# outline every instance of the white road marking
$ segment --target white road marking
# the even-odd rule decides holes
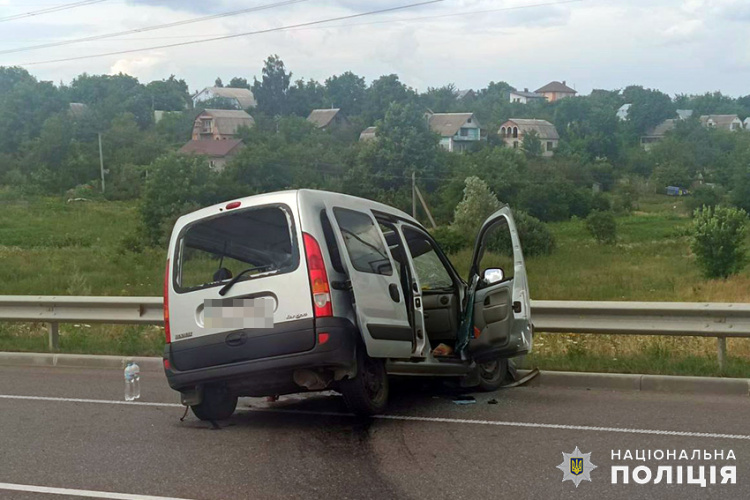
[[[750,440],[750,435],[665,430],[628,428],[542,423],[467,419],[400,415],[376,415],[371,418],[382,420],[427,422],[513,427],[585,431],[670,436],[704,438],[738,440]],[[104,400],[35,396],[9,395],[0,395],[0,399],[85,403],[133,406],[168,407],[185,408],[180,404],[174,403],[130,402],[114,400]],[[355,414],[334,412],[267,408],[238,408],[238,411],[243,411],[343,417],[355,417]]]
[[[0,490],[17,491],[72,496],[90,498],[117,500],[190,500],[185,498],[168,497],[132,494],[114,493],[110,492],[62,488],[58,488],[39,486],[5,483],[0,483]]]

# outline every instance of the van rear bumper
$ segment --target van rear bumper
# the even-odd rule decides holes
[[[358,335],[356,327],[346,318],[320,318],[315,320],[315,325],[298,332],[301,337],[314,335],[316,339],[315,345],[307,351],[278,356],[259,358],[240,362],[224,364],[182,371],[175,368],[172,358],[172,344],[165,345],[164,353],[165,367],[167,360],[169,368],[164,369],[170,387],[175,390],[191,389],[199,385],[247,378],[260,379],[265,375],[272,376],[276,374],[291,373],[296,369],[317,368],[329,368],[336,369],[353,367],[355,363],[355,348]],[[316,340],[318,333],[329,333],[329,338],[323,345]],[[270,343],[279,341],[272,335],[265,337]]]

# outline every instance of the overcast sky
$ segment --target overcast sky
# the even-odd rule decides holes
[[[191,91],[212,85],[217,75],[227,82],[232,76],[258,77],[264,58],[276,52],[296,78],[322,79],[350,70],[371,80],[383,74],[397,73],[405,83],[421,91],[453,82],[460,89],[485,87],[489,81],[506,81],[517,88],[533,90],[553,80],[563,80],[584,94],[593,88],[618,89],[633,83],[660,89],[670,94],[719,91],[736,96],[750,94],[750,0],[586,0],[565,2],[557,0],[447,0],[410,9],[308,27],[171,48],[149,47],[298,24],[415,3],[421,0],[301,0],[297,3],[240,15],[92,42],[0,55],[0,65],[23,65],[39,79],[68,82],[80,73],[129,73],[144,82],[175,75],[188,81]],[[0,51],[75,38],[135,29],[252,7],[287,2],[279,0],[104,0],[97,4],[0,23]],[[70,0],[0,0],[0,18],[74,2]],[[142,52],[36,65],[26,63],[134,49],[151,48]]]

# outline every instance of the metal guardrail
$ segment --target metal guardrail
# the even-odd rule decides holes
[[[728,303],[618,302],[568,301],[538,301],[532,301],[532,315],[535,331],[546,333],[569,333],[592,334],[689,336],[716,337],[717,341],[719,366],[723,368],[726,362],[726,337],[750,337],[750,304]],[[59,344],[59,323],[149,324],[158,325],[163,324],[162,297],[85,297],[63,296],[0,296],[0,321],[43,322],[49,324],[49,349],[57,349]]]

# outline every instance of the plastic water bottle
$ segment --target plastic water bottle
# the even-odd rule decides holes
[[[138,365],[133,362],[128,362],[128,363],[124,371],[125,387],[124,397],[126,401],[131,401],[140,398],[140,378],[139,373],[140,371]]]

